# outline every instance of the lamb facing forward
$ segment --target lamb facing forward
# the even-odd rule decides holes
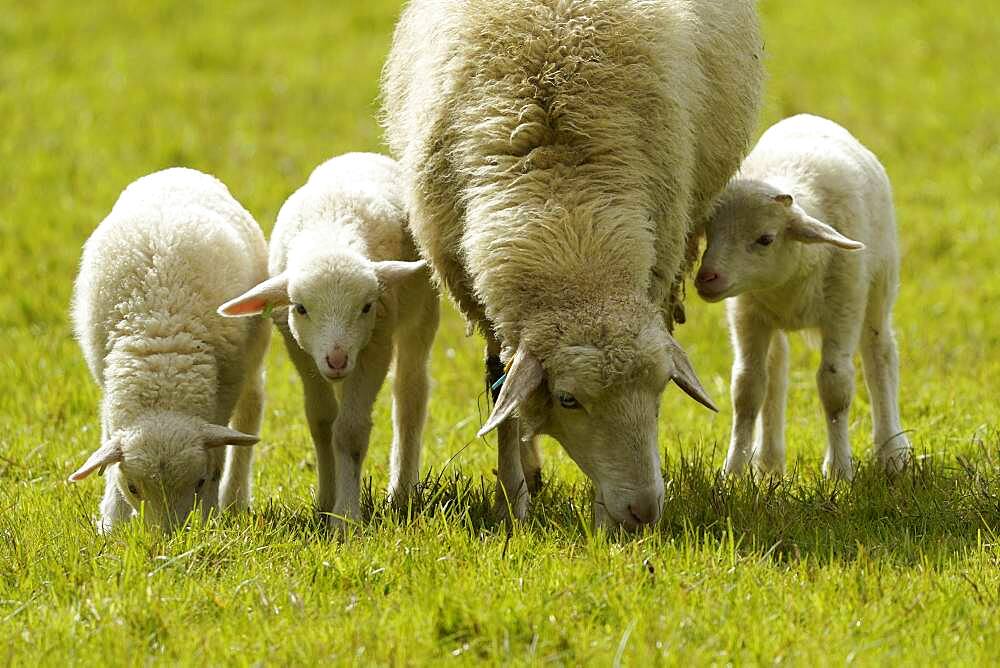
[[[270,269],[272,277],[218,309],[225,316],[247,316],[280,308],[273,316],[303,383],[306,413],[317,456],[319,510],[336,529],[360,518],[360,474],[369,443],[372,407],[393,358],[395,365],[392,450],[389,494],[397,502],[403,501],[419,480],[421,440],[428,398],[427,360],[438,322],[438,299],[407,230],[399,167],[389,158],[374,154],[352,153],[331,159],[314,170],[307,183],[290,197],[279,213],[271,240]]]
[[[734,422],[725,473],[739,473],[750,459],[761,473],[782,473],[785,465],[784,416],[787,387],[788,347],[785,331],[817,327],[822,337],[822,361],[816,378],[827,419],[828,447],[823,467],[825,474],[850,478],[853,472],[848,430],[849,407],[854,393],[853,356],[859,344],[873,411],[875,453],[886,470],[899,471],[910,458],[910,446],[901,428],[898,406],[898,360],[890,314],[897,291],[899,263],[891,188],[887,175],[876,157],[846,130],[831,121],[811,115],[799,115],[781,121],[766,131],[722,196],[718,210],[707,226],[707,245],[695,283],[700,296],[711,303],[728,297],[727,310],[735,354],[732,379]],[[762,422],[758,442],[753,441],[758,413]]]
[[[74,293],[72,315],[77,336],[92,375],[103,390],[101,445],[70,478],[74,482],[107,467],[99,530],[106,532],[144,507],[142,514],[148,524],[170,528],[187,517],[199,498],[204,514],[218,505],[244,507],[249,503],[252,444],[257,443],[263,400],[263,360],[271,331],[261,317],[241,323],[221,318],[214,312],[218,303],[266,278],[266,242],[256,222],[217,179],[191,169],[174,168],[147,175],[130,185],[86,243]],[[223,448],[230,445],[222,488]]]

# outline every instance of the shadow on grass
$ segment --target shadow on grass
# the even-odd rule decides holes
[[[814,467],[798,465],[783,478],[754,479],[750,476],[724,479],[706,457],[682,458],[667,463],[664,514],[655,530],[664,539],[702,540],[706,538],[733,540],[741,553],[768,555],[774,561],[852,559],[860,554],[905,563],[946,558],[984,544],[1000,547],[1000,462],[982,450],[973,461],[962,456],[921,457],[903,473],[890,478],[874,465],[862,464],[852,482],[826,480]],[[483,477],[470,477],[453,468],[446,476],[428,474],[405,510],[392,507],[381,492],[374,491],[369,480],[363,495],[364,532],[379,530],[386,525],[405,525],[425,517],[444,516],[475,534],[508,532],[506,524],[495,519],[492,512],[494,480]],[[592,501],[589,486],[565,484],[550,478],[540,494],[533,500],[527,521],[515,530],[577,541],[584,540],[591,534]],[[305,532],[321,523],[314,516],[294,519]],[[649,536],[649,531],[638,534],[619,533],[612,538],[623,543]]]

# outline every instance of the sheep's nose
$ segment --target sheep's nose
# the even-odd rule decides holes
[[[700,270],[696,277],[696,283],[700,284],[704,284],[709,283],[718,279],[719,277],[718,273],[706,270]]]
[[[661,511],[661,497],[650,495],[629,504],[628,509],[634,521],[640,525],[652,524],[659,519]]]
[[[341,347],[337,346],[326,357],[326,362],[329,368],[334,371],[342,371],[347,367],[348,361],[348,355]]]

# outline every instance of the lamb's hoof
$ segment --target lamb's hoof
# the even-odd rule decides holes
[[[339,538],[344,538],[359,526],[358,520],[349,516],[346,513],[334,511],[320,511],[319,515],[324,526],[333,534]]]
[[[880,465],[887,475],[897,475],[903,472],[912,461],[912,449],[905,437],[900,436],[895,439],[878,450],[877,455],[877,459]]]
[[[100,518],[94,522],[95,528],[98,534],[105,537],[110,535],[117,524],[106,518]]]
[[[854,473],[854,467],[851,459],[844,461],[833,461],[825,459],[822,468],[823,475],[828,478],[834,480],[841,480],[849,482],[853,479]]]

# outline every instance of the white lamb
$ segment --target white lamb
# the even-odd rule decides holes
[[[263,318],[234,323],[215,314],[216,304],[266,278],[266,244],[258,225],[217,179],[191,169],[175,168],[144,176],[126,188],[109,214],[86,242],[74,293],[72,312],[76,334],[93,377],[103,390],[101,445],[70,478],[73,482],[84,479],[95,470],[107,470],[99,529],[104,533],[141,510],[146,523],[170,529],[185,519],[200,499],[203,514],[220,505],[244,508],[250,501],[251,444],[257,443],[263,403],[263,359],[271,333]],[[221,446],[232,446],[226,458]]]
[[[706,301],[726,300],[735,356],[732,379],[734,420],[725,473],[740,473],[750,459],[761,473],[782,473],[785,465],[784,416],[787,389],[788,353],[786,330],[817,328],[822,338],[821,364],[817,374],[818,389],[826,413],[829,444],[822,469],[828,475],[850,478],[853,472],[848,430],[850,405],[854,391],[853,356],[859,345],[872,406],[875,453],[886,470],[897,471],[909,460],[910,446],[900,426],[898,403],[898,358],[890,316],[898,284],[898,254],[892,194],[888,178],[878,159],[847,131],[831,121],[811,115],[797,115],[768,128],[721,199],[720,206],[706,228],[707,245],[696,280],[697,291]],[[760,413],[760,430],[755,444],[753,432]]]
[[[353,153],[334,158],[315,169],[307,183],[292,195],[279,212],[271,240],[270,263],[271,278],[219,308],[220,314],[237,317],[280,309],[273,316],[303,383],[306,414],[317,455],[319,512],[337,529],[360,518],[360,476],[369,441],[373,403],[394,358],[393,414],[394,432],[391,460],[389,494],[395,502],[403,502],[419,480],[422,431],[426,416],[428,390],[427,361],[438,322],[438,298],[409,235],[399,167],[389,158],[375,154]]]
[[[669,332],[679,316],[679,284],[695,260],[694,233],[748,149],[760,101],[762,51],[753,1],[693,2],[678,0],[521,0],[412,0],[400,20],[383,78],[387,138],[408,176],[412,230],[423,253],[468,319],[486,335],[488,383],[498,389],[505,359],[509,368],[483,433],[498,427],[497,513],[523,518],[539,461],[531,440],[536,434],[551,433],[595,484],[595,521],[635,527],[658,521],[665,492],[657,442],[657,418],[662,393],[671,379],[696,400],[711,406],[683,351]]]

